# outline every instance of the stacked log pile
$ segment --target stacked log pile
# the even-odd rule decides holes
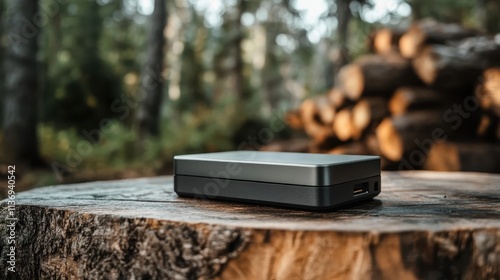
[[[412,25],[407,30],[384,28],[374,33],[371,42],[372,54],[366,55],[343,67],[336,78],[336,86],[326,94],[304,100],[298,109],[288,114],[288,122],[294,128],[304,131],[310,142],[301,146],[302,151],[324,153],[375,154],[382,156],[383,169],[428,169],[435,170],[500,172],[500,36],[488,36],[478,31],[454,24],[446,24],[425,20]],[[281,150],[287,150],[284,144]],[[275,145],[274,150],[280,150]]]

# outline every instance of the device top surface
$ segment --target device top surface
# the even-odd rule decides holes
[[[224,177],[239,180],[244,180],[313,186],[327,186],[373,176],[380,175],[380,158],[376,156],[346,155],[316,154],[276,152],[244,151],[226,152],[174,156],[174,174],[179,175],[210,177]]]
[[[184,155],[174,156],[175,160],[215,161],[261,164],[293,165],[314,166],[327,166],[344,164],[357,161],[378,160],[379,156],[353,155],[343,155],[321,154],[294,153],[284,152],[272,152],[250,151],[231,151],[227,152],[223,152],[199,154]]]

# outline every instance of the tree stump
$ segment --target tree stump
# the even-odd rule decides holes
[[[381,195],[369,202],[329,212],[311,212],[233,203],[181,198],[174,193],[172,177],[166,177],[89,183],[41,188],[18,194],[16,198],[16,273],[6,272],[8,247],[6,238],[1,239],[0,270],[4,279],[296,279],[500,279],[500,175],[472,173],[407,172],[383,172]],[[0,229],[3,238],[7,233],[7,201],[3,201]]]

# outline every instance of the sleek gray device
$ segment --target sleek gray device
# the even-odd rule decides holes
[[[372,198],[378,195],[381,190],[380,167],[380,160],[379,156],[342,155],[293,153],[277,152],[236,151],[228,152],[185,155],[174,156],[174,191],[181,196],[245,202],[314,210],[325,210]]]

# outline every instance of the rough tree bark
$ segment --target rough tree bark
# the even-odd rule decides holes
[[[0,279],[283,279],[500,279],[500,216],[498,186],[500,176],[474,173],[406,172],[387,172],[382,174],[382,194],[373,201],[330,212],[310,212],[242,204],[180,198],[173,192],[173,178],[153,178],[49,187],[22,193],[17,196],[15,215],[19,219],[16,225],[16,274],[7,274],[7,238],[0,238]],[[7,204],[4,200],[0,205],[0,236],[6,236],[9,230],[6,225]]]
[[[162,75],[164,55],[164,43],[165,45],[164,29],[166,25],[167,15],[166,1],[162,0],[155,0],[155,5],[154,10],[150,18],[150,24],[147,37],[147,56],[144,71],[142,74],[141,87],[143,97],[137,115],[138,128],[141,135],[159,136],[160,111],[163,97],[163,88],[164,81]]]
[[[9,162],[30,166],[36,165],[40,163],[38,144],[37,129],[38,110],[37,63],[36,57],[38,49],[37,39],[41,28],[33,23],[33,19],[38,10],[38,0],[9,0],[7,4],[7,18],[5,30],[8,44],[7,44],[4,62],[5,78],[5,85],[3,127],[5,151],[6,157]]]

